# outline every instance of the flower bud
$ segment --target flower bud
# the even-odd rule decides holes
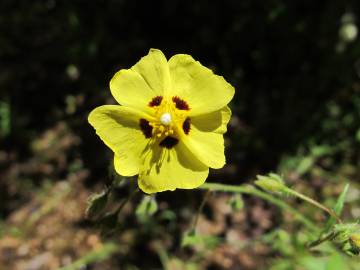
[[[354,253],[359,254],[360,252],[360,233],[355,233],[350,236],[349,241]]]
[[[336,236],[333,240],[334,243],[340,246],[341,249],[345,252],[350,255],[359,255],[360,253],[360,225],[357,223],[349,223],[347,224],[338,224],[334,226],[334,230],[333,230],[336,235]]]
[[[286,188],[286,187],[281,177],[275,174],[268,174],[270,175],[266,176],[257,175],[257,179],[259,179],[255,181],[255,184],[261,188],[267,191],[274,192],[284,192]]]

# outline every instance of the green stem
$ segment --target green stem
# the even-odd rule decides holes
[[[310,243],[309,243],[307,247],[310,249],[315,247],[321,244],[326,241],[331,240],[332,240],[338,236],[338,233],[331,232],[331,233]]]
[[[252,195],[260,198],[266,200],[282,209],[292,213],[295,218],[309,228],[315,232],[319,232],[319,227],[315,226],[313,222],[308,219],[295,209],[286,203],[281,200],[274,197],[273,196],[253,187],[253,186],[249,185],[245,185],[237,186],[229,185],[214,183],[206,183],[199,187],[199,189],[216,191],[231,192],[236,193],[240,193]]]
[[[324,211],[337,220],[338,223],[342,223],[342,221],[337,215],[334,211],[326,207],[320,203],[309,197],[296,191],[289,188],[286,188],[286,192],[307,202],[311,204]]]
[[[136,189],[133,190],[126,199],[125,198],[115,212],[116,214],[117,215],[118,215],[127,203],[140,191],[137,187]]]

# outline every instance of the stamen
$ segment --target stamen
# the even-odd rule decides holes
[[[190,110],[189,106],[186,101],[185,101],[179,97],[178,96],[174,96],[172,99],[172,100],[175,104],[176,108],[180,110]]]
[[[150,122],[145,119],[140,119],[139,126],[140,124],[140,129],[141,129],[143,133],[146,138],[151,138],[152,134],[153,127],[148,123]]]
[[[186,135],[189,134],[191,127],[191,122],[189,117],[187,117],[183,123],[182,127],[184,132]]]
[[[162,147],[166,147],[164,148],[170,149],[174,147],[179,141],[178,139],[170,136],[167,136],[166,138],[161,141],[159,145]]]
[[[159,106],[161,104],[163,97],[161,96],[157,96],[155,97],[149,102],[148,106],[152,107],[157,106]]]
[[[172,118],[170,113],[165,113],[163,114],[162,114],[160,118],[160,122],[164,125],[168,125],[172,122]]]

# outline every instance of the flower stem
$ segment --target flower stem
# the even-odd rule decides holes
[[[286,188],[286,192],[289,194],[299,198],[311,204],[324,211],[334,218],[335,218],[338,223],[342,223],[342,221],[334,211],[326,207],[320,203],[313,199],[307,196],[289,188]]]
[[[129,194],[127,198],[124,199],[114,213],[116,213],[116,215],[118,215],[127,203],[139,192],[141,191],[137,188],[135,189]]]
[[[295,209],[286,203],[281,200],[276,198],[269,194],[257,189],[250,185],[244,185],[238,186],[221,184],[217,183],[206,183],[198,188],[201,189],[215,191],[231,192],[236,193],[240,193],[252,195],[260,198],[266,200],[282,209],[287,211],[293,214],[296,219],[301,222],[307,227],[315,232],[319,231],[318,227],[310,220],[308,219]]]

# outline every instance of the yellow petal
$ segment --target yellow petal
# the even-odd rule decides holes
[[[192,125],[196,126],[197,129],[203,132],[213,132],[221,134],[224,134],[227,130],[227,125],[231,117],[231,112],[230,107],[226,106],[219,110],[210,113],[197,116],[191,118],[191,121]]]
[[[94,127],[98,135],[111,150],[115,153],[114,166],[117,173],[126,176],[132,176],[138,174],[141,161],[141,155],[145,148],[148,142],[139,127],[139,120],[142,118],[147,118],[148,116],[134,109],[123,106],[111,105],[99,106],[91,112],[88,119],[89,123]]]
[[[183,136],[182,140],[191,151],[198,159],[209,167],[218,169],[225,165],[224,144],[223,134],[227,131],[227,123],[229,122],[231,115],[230,109],[226,106],[220,110],[210,113],[194,117],[191,118],[191,127],[188,135]]]
[[[113,162],[114,168],[117,174],[124,176],[133,176],[138,174],[139,172],[139,159],[134,156],[131,155],[129,159],[129,155],[120,155],[114,154],[114,158]]]
[[[174,56],[169,60],[169,64],[172,88],[172,94],[178,96],[187,101],[191,109],[190,116],[194,116],[211,112],[221,109],[229,103],[234,94],[234,88],[228,83],[227,83],[223,77],[215,75],[211,70],[203,66],[197,61],[196,61],[189,55],[179,54]]]
[[[175,190],[176,188],[187,189],[193,189],[203,184],[208,176],[208,167],[206,166],[197,159],[192,154],[181,141],[173,148],[171,149],[154,147],[146,153],[144,157],[143,166],[139,175],[138,183],[141,190],[142,190],[146,193],[153,193],[168,190]]]
[[[116,73],[110,82],[110,89],[113,96],[119,104],[129,106],[145,111],[149,111],[150,109],[148,105],[153,98],[157,96],[163,96],[166,90],[170,88],[170,80],[168,64],[164,54],[159,50],[155,49],[151,49],[148,54],[144,57],[130,69],[123,69]]]

